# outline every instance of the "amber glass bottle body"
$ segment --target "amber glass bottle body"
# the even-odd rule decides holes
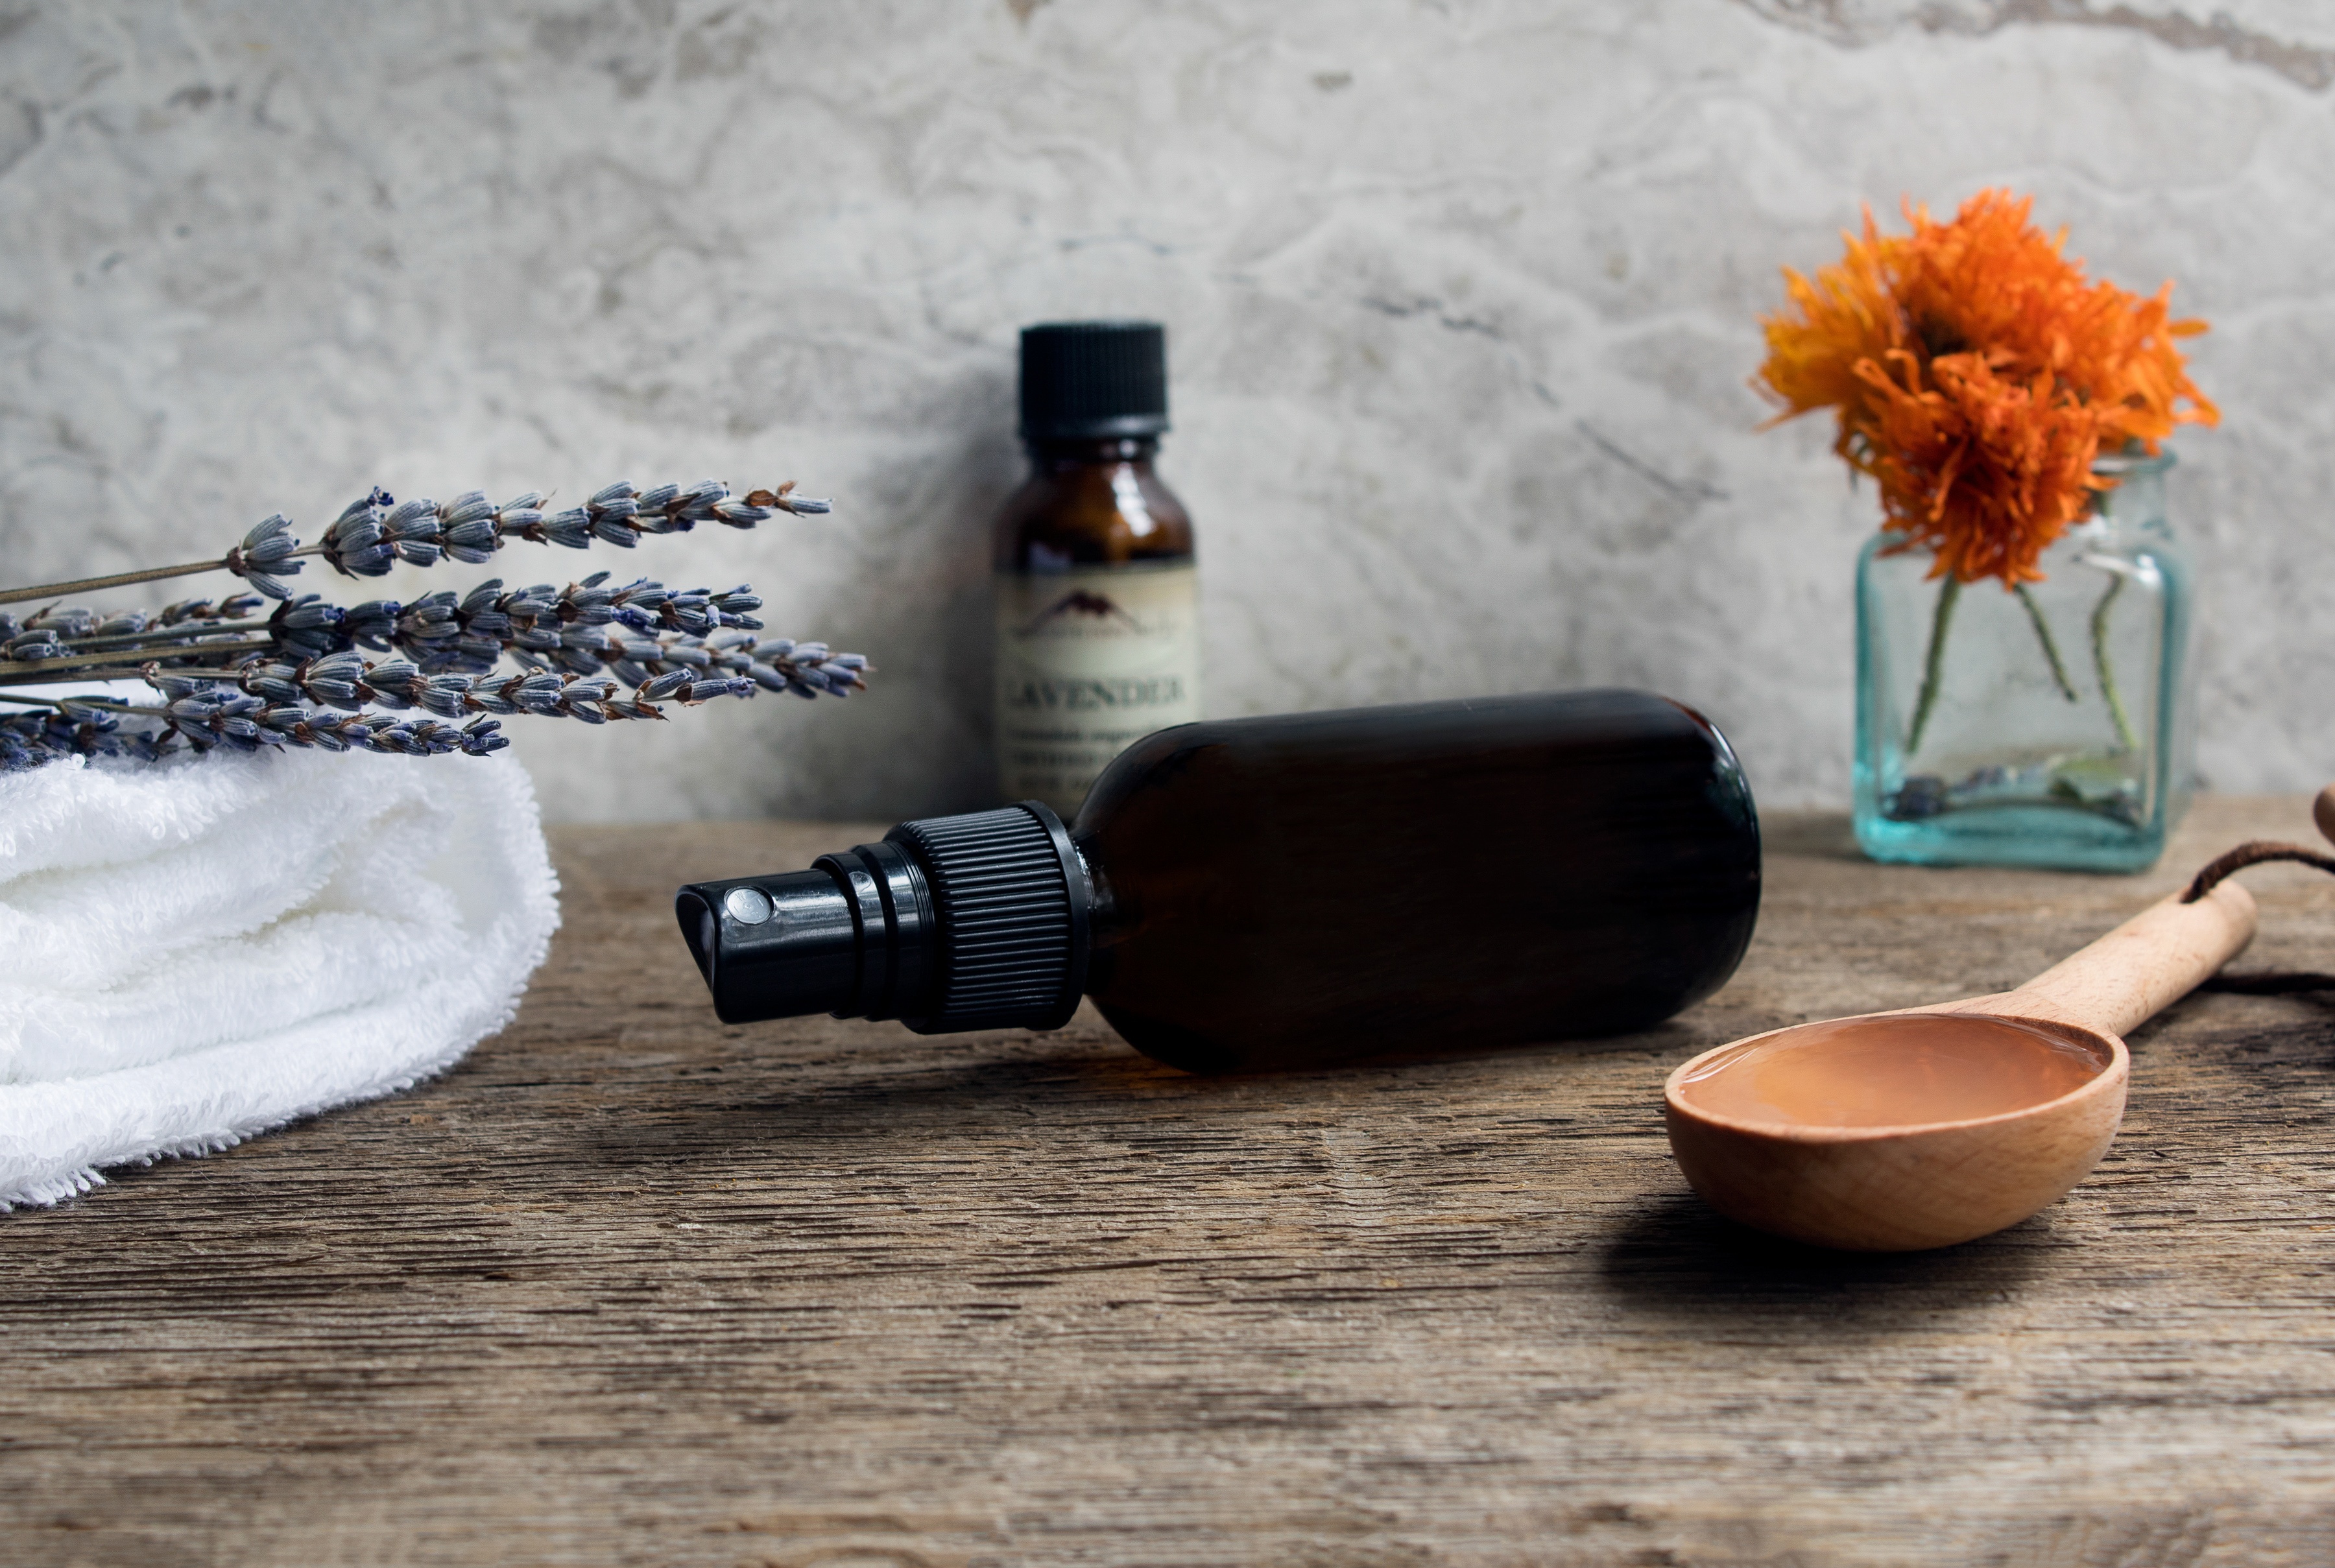
[[[1022,344],[1022,432],[1032,460],[1031,475],[1003,508],[995,530],[996,740],[1000,781],[1006,799],[1041,799],[1064,818],[1074,813],[1092,780],[1117,753],[1143,734],[1200,717],[1196,557],[1191,518],[1154,470],[1159,434],[1168,429],[1165,334],[1156,324],[1131,322],[1054,323],[1024,330]]]
[[[1195,560],[1193,528],[1186,508],[1155,472],[1158,440],[1149,438],[1030,441],[1031,473],[1005,504],[996,524],[994,561],[997,571],[1043,576],[1082,568],[1172,566]]]
[[[1096,775],[1127,745],[1154,730],[1195,720],[1199,713],[1196,555],[1190,517],[1154,470],[1155,439],[1032,441],[1032,473],[1004,507],[996,527],[997,733],[1001,784],[1007,799],[1042,799],[1065,818],[1074,813]]]
[[[1718,988],[1749,944],[1759,894],[1759,844],[1750,792],[1723,737],[1693,711],[1646,693],[1600,691],[1196,724],[1150,737],[1121,755],[1098,781],[1070,831],[1094,887],[1087,992],[1128,1041],[1152,1057],[1200,1072],[1290,1067],[1387,1051],[1453,1050],[1649,1027]]]

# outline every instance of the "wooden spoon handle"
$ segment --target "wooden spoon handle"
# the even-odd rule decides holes
[[[2257,927],[2254,898],[2236,883],[2224,881],[2195,903],[2182,904],[2178,893],[2146,910],[2013,992],[1952,1004],[1952,1010],[2049,1018],[2121,1036],[2198,985],[2249,944]]]

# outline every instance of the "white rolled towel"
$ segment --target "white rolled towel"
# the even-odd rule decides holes
[[[0,1206],[52,1204],[102,1182],[101,1167],[219,1149],[301,1116],[400,1089],[444,1069],[509,1021],[557,924],[557,889],[528,776],[510,759],[296,752],[175,758],[158,764],[66,761],[0,776]]]

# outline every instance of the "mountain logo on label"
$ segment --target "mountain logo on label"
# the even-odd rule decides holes
[[[1107,595],[1081,588],[1068,593],[1022,627],[1022,635],[1033,634],[1049,623],[1062,617],[1077,615],[1090,616],[1100,620],[1116,620],[1138,632],[1145,630],[1137,620]]]

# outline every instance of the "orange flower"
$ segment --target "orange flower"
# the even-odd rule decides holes
[[[1904,536],[1892,549],[1932,548],[1933,576],[1998,577],[2008,586],[2042,577],[2036,560],[2115,481],[2092,470],[2097,457],[2136,444],[2152,455],[2177,423],[2218,423],[2218,411],[2191,383],[2174,340],[2205,331],[2203,321],[2169,319],[2170,284],[2151,299],[2085,276],[2082,264],[2062,255],[2066,234],[2048,237],[2029,222],[2030,199],[1991,189],[1970,198],[1951,223],[1935,223],[1923,207],[1908,208],[1909,235],[1881,236],[1867,210],[1862,235],[1846,235],[1844,260],[1810,278],[1785,270],[1793,311],[1762,318],[1769,353],[1753,384],[1780,407],[1778,421],[1827,407],[1837,409],[1839,456],[1879,484],[1886,529]]]

